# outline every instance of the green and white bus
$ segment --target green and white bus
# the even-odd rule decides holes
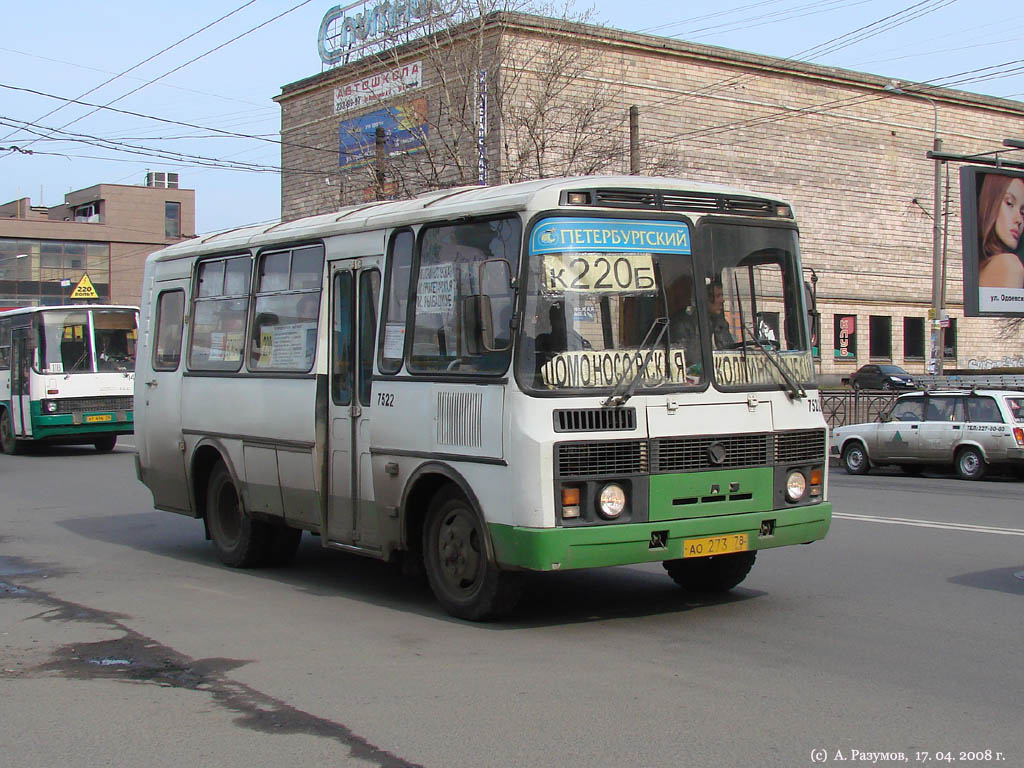
[[[375,202],[293,222],[235,230],[171,246],[148,257],[144,276],[136,399],[137,471],[159,507],[202,519],[221,561],[236,568],[285,562],[307,530],[327,547],[390,561],[421,562],[438,601],[452,614],[473,620],[497,617],[516,604],[524,573],[659,562],[683,588],[707,593],[731,589],[745,579],[758,551],[824,538],[832,517],[827,495],[827,433],[815,387],[807,302],[792,208],[778,198],[672,179],[631,177],[557,178],[513,185],[440,190],[408,200]]]
[[[115,447],[117,436],[133,432],[133,398],[138,319],[137,307],[106,305],[74,305],[16,309],[0,312],[0,444],[4,453],[15,454],[30,441],[67,444],[92,443],[98,451],[109,452]]]

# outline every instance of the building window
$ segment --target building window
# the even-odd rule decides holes
[[[944,329],[943,338],[944,358],[948,360],[957,360],[957,322],[956,318],[949,318],[949,326]]]
[[[923,359],[925,355],[925,322],[924,318],[918,317],[905,317],[903,321],[903,340],[904,346],[903,353],[904,359]]]
[[[74,219],[75,222],[95,223],[101,223],[100,210],[100,202],[96,201],[83,205],[77,206],[73,209]]]
[[[856,361],[856,315],[834,315],[834,359]]]
[[[165,238],[170,239],[181,239],[181,202],[165,202]]]
[[[869,356],[874,359],[891,359],[892,354],[891,333],[892,318],[888,316],[869,316]]]

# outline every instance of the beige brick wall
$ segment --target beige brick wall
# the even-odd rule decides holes
[[[596,89],[615,89],[621,112],[607,121],[616,131],[620,153],[606,157],[604,172],[628,173],[628,124],[622,117],[632,104],[640,109],[641,153],[644,172],[670,170],[673,175],[784,196],[793,203],[801,230],[804,264],[815,269],[822,322],[823,372],[847,370],[832,360],[832,326],[834,314],[858,315],[858,365],[868,361],[868,316],[892,316],[892,362],[921,372],[924,361],[903,358],[903,316],[925,317],[931,304],[933,163],[925,155],[932,146],[935,111],[925,99],[886,93],[884,78],[646,36],[587,27],[572,30],[580,45],[598,52],[597,63],[573,85],[580,99]],[[333,88],[373,69],[372,63],[356,63],[285,87],[278,99],[282,108],[282,214],[286,219],[331,210],[343,202],[359,202],[366,190],[366,175],[339,173],[337,155],[339,121],[333,114]],[[947,152],[967,154],[997,149],[1004,138],[1024,136],[1024,104],[935,88],[927,92],[938,107],[939,135]],[[962,304],[958,166],[949,166],[949,225],[947,265],[947,304],[958,325],[958,367],[967,368],[969,361],[1024,356],[1024,335],[1000,339],[1001,320],[962,318]],[[547,21],[515,16],[506,33],[538,46],[554,39]],[[491,128],[490,157],[501,156],[501,126]],[[544,72],[518,72],[523,83],[543,77]],[[426,73],[426,95],[434,76]]]

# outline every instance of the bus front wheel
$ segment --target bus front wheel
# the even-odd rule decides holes
[[[107,453],[112,451],[116,445],[117,439],[117,435],[105,435],[94,439],[93,444],[96,451],[102,453]]]
[[[432,501],[424,529],[423,552],[424,565],[431,588],[438,600],[449,613],[459,618],[476,621],[494,619],[510,611],[521,597],[521,582],[518,574],[500,571],[488,558],[486,543],[487,532],[475,511],[459,494],[442,492]]]
[[[14,455],[20,453],[20,448],[19,441],[15,438],[9,410],[3,407],[0,411],[0,448],[6,455]]]
[[[756,556],[756,550],[737,553],[698,558],[670,560],[663,562],[663,566],[674,581],[682,588],[691,592],[708,594],[721,593],[731,590],[744,580],[753,566]]]
[[[254,519],[244,510],[231,475],[223,462],[218,462],[211,473],[207,490],[206,516],[210,534],[219,558],[227,566],[241,568],[253,567],[263,564],[268,544],[268,525]]]

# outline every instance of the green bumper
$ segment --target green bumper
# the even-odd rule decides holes
[[[32,426],[33,430],[32,439],[43,440],[95,435],[113,434],[120,435],[133,433],[133,411],[86,411],[79,414],[43,414],[40,401],[32,401],[31,406]]]
[[[809,506],[690,519],[628,524],[616,524],[540,529],[490,523],[489,529],[498,565],[505,568],[547,571],[622,565],[678,559],[682,558],[683,540],[738,533],[747,533],[750,549],[757,550],[811,542],[824,538],[830,526],[832,510],[830,501]],[[667,532],[666,546],[650,547],[653,532]],[[770,536],[760,537],[762,521],[775,520],[774,533]]]

